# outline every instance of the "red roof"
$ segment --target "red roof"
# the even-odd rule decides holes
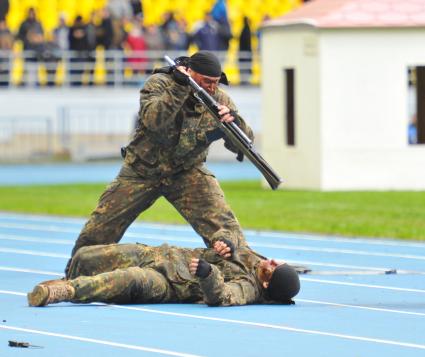
[[[308,24],[319,28],[384,27],[420,27],[425,26],[425,0],[312,0],[299,8],[279,18],[266,22],[264,26],[274,26],[296,24]]]

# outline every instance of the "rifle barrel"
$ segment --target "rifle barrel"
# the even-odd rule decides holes
[[[212,97],[189,76],[189,83],[195,92],[195,96],[218,121],[221,125],[223,131],[227,137],[254,165],[262,174],[273,190],[277,189],[278,187],[283,181],[280,177],[259,153],[254,149],[252,142],[246,134],[233,122],[228,123],[226,122],[221,122],[218,108],[219,103]],[[168,56],[163,56],[170,66],[176,66],[176,62]]]

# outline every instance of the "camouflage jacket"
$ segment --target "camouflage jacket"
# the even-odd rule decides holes
[[[211,143],[209,134],[220,125],[207,110],[196,100],[190,87],[177,84],[169,74],[158,73],[151,76],[141,90],[140,101],[140,107],[137,126],[131,141],[127,147],[126,163],[132,165],[141,177],[152,178],[166,177],[181,171],[201,164],[206,160],[208,148]],[[214,96],[216,101],[236,112],[236,107],[230,98],[222,89],[218,88]],[[253,139],[253,132],[238,114],[237,122],[240,127],[249,137]],[[229,140],[225,140],[225,147],[234,152],[238,152]]]
[[[189,249],[171,246],[164,244],[158,247],[153,247],[149,255],[150,261],[145,266],[152,268],[164,275],[173,288],[179,302],[203,302],[209,305],[220,306],[242,305],[267,302],[267,297],[256,276],[256,268],[259,262],[265,258],[257,254],[248,248],[240,248],[236,250],[231,260],[222,258],[212,249]],[[209,262],[212,268],[211,273],[205,278],[201,279],[191,274],[189,270],[189,264],[192,258],[202,258]]]

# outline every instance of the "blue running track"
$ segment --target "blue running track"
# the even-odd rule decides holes
[[[42,308],[27,307],[26,293],[40,281],[60,277],[74,242],[85,221],[78,219],[0,213],[0,356],[188,356],[277,356],[340,357],[379,356],[392,357],[425,356],[425,243],[390,240],[353,239],[274,232],[245,231],[246,237],[252,248],[269,257],[309,266],[313,273],[302,276],[302,289],[293,306],[250,306],[223,308],[214,308],[193,304],[137,305],[124,306],[97,304],[82,305],[63,303]],[[203,246],[201,240],[188,226],[178,226],[136,223],[129,228],[121,243],[140,242],[157,246],[165,242],[170,244],[191,247]],[[22,341],[42,347],[27,349],[8,347],[8,340]],[[395,268],[398,274],[384,274]]]

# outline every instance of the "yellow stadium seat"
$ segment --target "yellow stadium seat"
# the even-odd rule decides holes
[[[38,80],[41,85],[46,85],[47,81],[47,72],[46,68],[44,64],[40,64],[38,67]]]
[[[12,32],[16,33],[20,25],[25,18],[30,7],[34,7],[46,33],[46,39],[50,36],[53,30],[58,24],[59,17],[64,14],[68,25],[72,25],[76,16],[81,15],[85,21],[89,20],[91,13],[107,6],[109,0],[10,0],[10,8],[7,17],[7,23]],[[231,82],[239,83],[239,74],[237,57],[238,45],[238,40],[243,24],[243,16],[249,16],[252,34],[254,35],[266,15],[273,17],[278,17],[299,6],[304,0],[227,0],[227,11],[234,38],[230,41],[230,46],[224,66]],[[163,23],[165,13],[172,10],[178,18],[184,18],[188,26],[188,31],[192,30],[195,23],[203,19],[206,13],[212,9],[217,0],[143,0],[144,20],[144,25],[159,25]],[[94,77],[94,83],[103,84],[106,80],[106,72],[104,54],[103,50],[97,50]],[[24,64],[22,59],[17,57],[12,64],[12,83],[17,84],[21,83],[24,71]],[[64,63],[59,63],[56,75],[56,83],[62,84],[65,77],[65,67]],[[258,59],[254,59],[252,82],[258,84],[260,75],[260,66]],[[46,73],[41,65],[39,71],[39,77],[43,83]],[[253,35],[253,49],[257,49],[257,40]],[[197,49],[192,44],[188,53],[193,53]],[[126,77],[131,73],[125,72]]]
[[[65,81],[66,71],[66,67],[64,62],[62,61],[61,60],[58,64],[56,72],[55,81],[56,84],[59,85],[63,85],[64,81]]]
[[[96,60],[94,70],[94,80],[93,80],[95,84],[104,84],[106,81],[106,74],[105,59],[104,48],[100,47],[96,49]]]

